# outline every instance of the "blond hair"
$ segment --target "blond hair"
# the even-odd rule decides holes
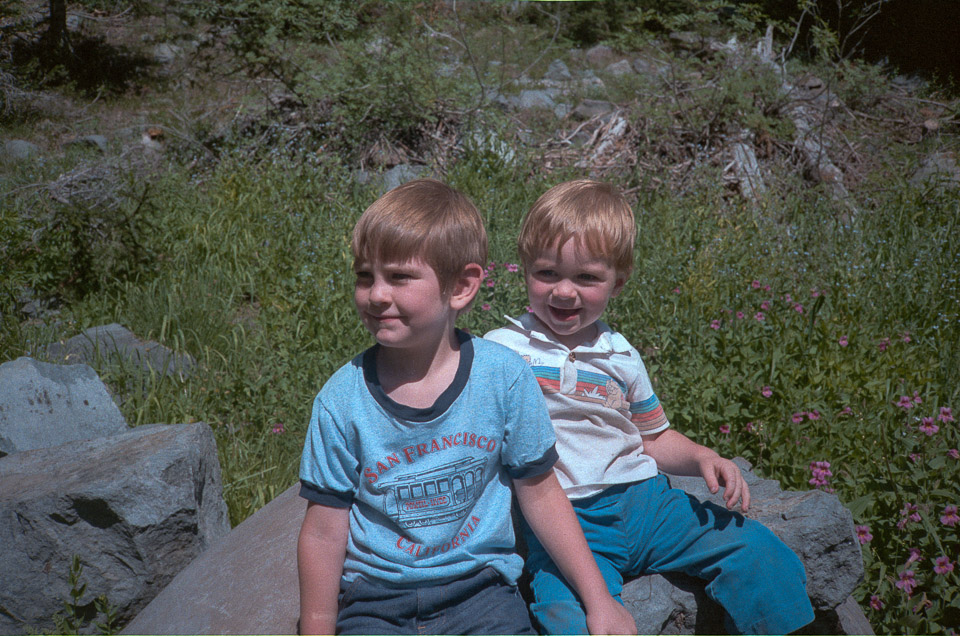
[[[365,210],[354,228],[351,245],[354,262],[405,262],[419,257],[437,273],[442,293],[448,293],[466,265],[474,263],[483,265],[487,258],[487,238],[482,219],[475,206],[465,195],[438,181],[430,179],[417,179],[388,191]]]
[[[608,261],[621,275],[629,275],[633,268],[633,252],[636,230],[633,211],[621,192],[612,184],[591,180],[583,179],[562,183],[550,189],[538,198],[524,219],[518,240],[518,250],[524,265],[528,266],[546,249],[559,248],[571,238],[576,238],[578,246],[584,248],[593,256]]]

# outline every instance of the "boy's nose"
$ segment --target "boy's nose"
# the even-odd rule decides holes
[[[553,288],[552,294],[554,297],[564,299],[571,299],[576,297],[576,291],[573,285],[568,281],[561,281]]]
[[[369,298],[370,302],[377,304],[383,304],[389,302],[389,286],[381,281],[374,281],[370,289]]]

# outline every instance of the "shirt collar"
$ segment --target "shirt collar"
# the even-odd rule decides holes
[[[629,353],[633,348],[624,336],[614,331],[605,322],[597,320],[596,324],[599,332],[594,340],[576,347],[574,351],[593,353]],[[568,348],[555,340],[548,334],[546,329],[532,312],[528,312],[515,319],[509,316],[503,316],[506,320],[522,331],[532,340],[538,340],[557,348],[568,350]]]

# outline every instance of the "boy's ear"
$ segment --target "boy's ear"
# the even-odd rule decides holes
[[[464,267],[454,284],[450,296],[449,301],[451,308],[456,311],[460,311],[468,307],[478,292],[484,275],[484,271],[482,266],[472,262]]]
[[[615,280],[615,285],[611,293],[611,298],[617,297],[622,290],[628,278],[628,274],[620,274],[618,273]]]

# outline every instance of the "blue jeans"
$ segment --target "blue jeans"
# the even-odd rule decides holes
[[[506,583],[496,571],[488,567],[446,584],[414,587],[394,587],[368,581],[360,577],[341,587],[337,625],[337,634],[534,634],[527,608],[516,587]]]
[[[805,590],[806,575],[799,558],[765,526],[714,504],[701,502],[678,489],[671,489],[667,478],[661,475],[638,483],[615,485],[592,497],[571,501],[611,595],[619,601],[624,577],[655,573],[680,572],[708,581],[705,592],[728,612],[730,631],[757,634],[786,634],[811,622],[815,616]],[[530,608],[543,634],[587,634],[584,611],[579,600],[528,527],[524,530],[530,553],[526,565],[533,577],[531,587],[536,601]],[[642,634],[657,627],[637,625]]]

